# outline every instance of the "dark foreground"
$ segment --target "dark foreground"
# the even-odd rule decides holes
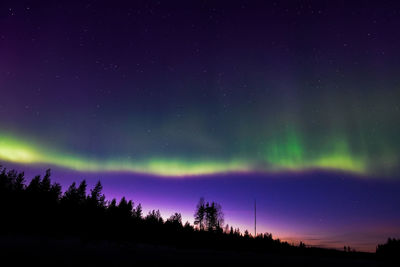
[[[375,258],[375,254],[363,253],[353,255],[339,254],[335,256],[313,254],[307,253],[303,254],[288,254],[283,252],[277,253],[243,251],[210,249],[185,249],[183,243],[181,247],[171,246],[154,245],[139,243],[127,243],[103,241],[85,241],[77,238],[67,237],[53,237],[33,235],[14,235],[0,235],[0,246],[1,266],[31,266],[35,265],[44,266],[116,266],[159,265],[171,264],[177,266],[188,265],[220,265],[227,266],[232,264],[243,266],[253,265],[274,266],[395,266],[395,265]]]
[[[217,203],[200,200],[196,208],[195,219],[196,227],[187,222],[183,225],[181,215],[177,212],[165,221],[158,212],[154,210],[144,217],[140,203],[135,208],[132,201],[127,201],[124,197],[118,202],[114,199],[106,202],[100,181],[87,195],[85,180],[78,185],[74,183],[63,193],[59,184],[51,182],[49,169],[43,178],[37,176],[26,186],[24,174],[0,168],[0,266],[91,266],[180,265],[196,265],[208,266],[216,264],[226,266],[232,265],[293,266],[390,266],[388,259],[397,260],[400,250],[400,240],[389,238],[387,243],[378,246],[377,253],[364,253],[351,250],[342,251],[309,247],[305,244],[294,245],[274,238],[269,233],[259,234],[253,238],[247,231],[241,233],[239,229],[223,229],[222,210]]]

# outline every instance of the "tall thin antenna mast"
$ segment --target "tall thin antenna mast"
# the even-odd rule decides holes
[[[255,222],[254,229],[254,237],[258,236],[257,235],[256,224],[256,198],[254,201],[254,224]]]

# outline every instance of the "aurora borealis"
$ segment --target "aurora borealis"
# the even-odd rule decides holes
[[[265,161],[260,161],[258,167],[254,162],[248,161],[247,163],[244,159],[219,162],[218,160],[199,161],[195,160],[190,161],[186,161],[182,159],[172,159],[152,158],[146,161],[138,160],[132,160],[128,161],[123,159],[116,160],[98,161],[71,155],[61,154],[39,149],[29,145],[22,144],[21,141],[2,136],[0,152],[0,158],[7,161],[19,163],[40,164],[46,164],[81,171],[121,171],[153,174],[163,176],[185,176],[215,174],[227,172],[270,172],[294,170],[307,170],[315,168],[340,170],[362,174],[367,172],[367,168],[364,161],[352,158],[347,152],[346,146],[342,147],[338,145],[338,151],[334,150],[331,154],[305,161],[302,157],[303,153],[302,148],[293,137],[289,137],[286,142],[271,145],[268,149],[265,157]]]
[[[264,211],[265,225],[259,227],[266,231],[280,224],[287,225],[286,230],[276,228],[277,233],[291,232],[294,240],[299,240],[324,213],[328,207],[336,212],[337,217],[331,215],[327,225],[318,225],[318,238],[323,244],[324,234],[365,227],[376,232],[382,228],[394,230],[383,235],[376,234],[361,248],[371,250],[377,239],[387,239],[387,234],[400,235],[400,216],[391,211],[399,208],[400,198],[391,190],[399,188],[400,153],[400,33],[399,4],[393,2],[349,3],[345,1],[279,1],[275,2],[219,1],[164,2],[160,1],[127,1],[116,4],[88,1],[42,1],[28,2],[12,1],[0,3],[0,165],[11,166],[35,174],[49,167],[63,185],[75,178],[99,177],[113,196],[126,195],[151,207],[169,210],[181,210],[189,220],[192,212],[184,203],[204,195],[217,198],[222,205],[231,207],[226,213],[229,219],[251,229],[251,222],[242,218],[248,215],[234,210],[235,195],[252,200],[255,194],[261,203],[268,203],[274,212]],[[287,215],[285,208],[292,205],[287,195],[297,196],[293,201],[301,201],[301,211],[310,217],[297,214]],[[342,190],[347,192],[349,207],[336,198]],[[169,193],[182,197],[168,203]],[[327,207],[314,205],[313,201],[327,202]],[[277,187],[275,192],[269,188],[262,194],[265,185]],[[292,223],[299,215],[303,225]],[[354,225],[342,225],[347,217]],[[327,192],[332,181],[335,193]],[[133,184],[142,190],[128,191]],[[281,203],[278,198],[279,194],[286,200]],[[385,206],[385,212],[379,212],[380,206]],[[371,218],[378,213],[381,220]],[[269,201],[272,194],[275,202]]]
[[[216,145],[210,148],[214,153],[207,154],[202,143],[198,143],[197,138],[187,138],[186,142],[180,143],[176,136],[187,130],[184,125],[177,126],[174,122],[166,127],[176,128],[178,132],[156,128],[156,133],[151,135],[165,136],[165,143],[156,148],[154,138],[148,136],[131,140],[127,139],[126,144],[118,144],[109,146],[105,136],[94,137],[103,140],[96,149],[109,149],[112,153],[91,153],[92,147],[88,151],[71,151],[44,144],[44,142],[28,141],[14,134],[2,134],[1,139],[0,158],[13,162],[46,164],[84,171],[123,171],[154,174],[164,176],[187,176],[241,171],[254,172],[298,171],[317,169],[328,169],[360,174],[366,176],[378,174],[388,176],[396,172],[398,143],[395,136],[399,129],[391,129],[390,133],[385,133],[382,129],[370,128],[361,129],[357,128],[345,131],[331,130],[324,124],[332,124],[329,120],[321,122],[319,127],[314,126],[315,131],[302,131],[293,126],[288,126],[284,120],[283,125],[270,126],[263,130],[262,118],[258,118],[259,122],[249,126],[257,129],[245,133],[236,139],[242,141],[230,144],[221,136],[221,132],[241,133],[246,126],[235,125],[240,123],[231,118],[233,122],[214,134],[207,134],[202,128],[194,133],[204,135],[208,142]],[[392,126],[384,124],[389,118],[382,114],[381,128]],[[310,123],[306,121],[301,125],[304,129]],[[327,119],[333,115],[324,110]],[[141,153],[135,152],[137,148],[145,150]],[[397,108],[393,107],[381,107],[382,109]],[[120,133],[111,132],[112,136]],[[267,119],[264,124],[269,124]]]

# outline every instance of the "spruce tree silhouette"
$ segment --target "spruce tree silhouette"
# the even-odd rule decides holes
[[[141,204],[139,203],[134,212],[134,216],[136,219],[141,220],[143,215],[142,213],[143,213]]]
[[[103,188],[100,181],[98,181],[93,189],[91,189],[91,192],[87,199],[88,200],[88,204],[91,208],[96,209],[104,209],[105,207],[105,195],[101,193]]]

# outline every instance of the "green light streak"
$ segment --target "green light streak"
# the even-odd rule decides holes
[[[270,164],[272,169],[277,170],[287,170],[300,171],[308,169],[328,169],[346,171],[361,174],[365,174],[369,171],[367,167],[367,160],[363,157],[351,153],[345,138],[330,138],[330,140],[323,149],[318,149],[318,152],[311,151],[310,146],[306,146],[296,131],[290,130],[279,138],[267,143],[265,153],[266,162]]]
[[[33,164],[47,164],[79,171],[98,172],[105,171],[145,173],[163,176],[182,176],[203,175],[228,172],[242,172],[250,170],[248,166],[240,161],[232,161],[226,162],[214,161],[191,161],[176,159],[170,159],[154,158],[144,161],[109,160],[104,161],[87,159],[86,158],[52,152],[48,150],[41,150],[35,147],[19,141],[10,137],[0,136],[0,159],[11,162]]]
[[[364,157],[353,155],[344,139],[332,139],[331,145],[324,148],[325,152],[312,153],[307,147],[295,131],[291,131],[267,143],[264,160],[248,160],[238,158],[234,160],[191,160],[179,158],[155,158],[135,160],[120,159],[102,160],[93,159],[57,152],[24,142],[9,136],[0,135],[0,160],[17,163],[30,164],[43,164],[86,172],[123,172],[142,173],[170,177],[177,177],[234,172],[259,172],[304,171],[314,169],[322,169],[337,170],[366,175],[371,173],[368,160]]]
[[[28,146],[21,144],[15,140],[3,137],[0,137],[0,159],[7,161],[13,162],[26,163],[33,163],[40,162],[40,159],[38,159],[38,156],[34,149],[28,147]]]
[[[284,135],[283,137],[277,138],[272,142],[268,142],[266,152],[266,161],[270,164],[276,168],[281,169],[290,169],[295,170],[299,169],[299,166],[303,164],[303,159],[304,149],[299,137],[295,132],[291,130],[288,134]]]

